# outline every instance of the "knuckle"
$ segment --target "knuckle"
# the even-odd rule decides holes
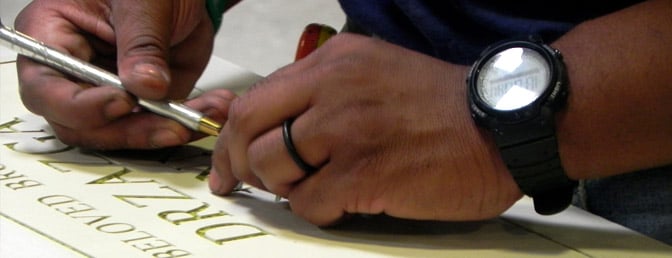
[[[251,111],[249,106],[244,103],[240,98],[233,100],[229,108],[228,122],[233,132],[242,132],[245,125],[245,120],[247,119],[248,115]]]
[[[209,92],[204,95],[204,99],[208,107],[208,108],[212,108],[224,110],[228,110],[231,104],[237,96],[233,92],[223,89],[225,90],[219,90],[215,92]]]
[[[271,153],[274,149],[271,137],[264,135],[251,142],[247,149],[247,155],[248,159],[249,167],[251,171],[258,175],[264,175],[264,173],[273,169],[270,169],[272,161]]]
[[[166,58],[165,54],[167,50],[159,36],[149,33],[141,33],[141,34],[131,38],[127,41],[129,47],[128,51],[124,51],[124,55],[128,57],[139,56],[154,56],[158,58],[164,59]]]

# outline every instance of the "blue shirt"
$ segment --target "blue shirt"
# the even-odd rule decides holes
[[[628,0],[597,1],[587,0],[534,1],[530,0],[509,1],[501,0],[445,0],[441,1],[419,0],[340,0],[341,5],[349,20],[361,29],[393,43],[448,61],[461,64],[472,64],[485,47],[499,40],[536,34],[549,43],[561,36],[580,22],[603,15],[642,1]]]

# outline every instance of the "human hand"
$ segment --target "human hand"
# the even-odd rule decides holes
[[[156,100],[166,99],[177,100],[186,98],[204,69],[210,57],[214,32],[203,1],[184,0],[164,1],[135,1],[125,0],[103,1],[36,0],[25,8],[16,19],[16,28],[56,49],[119,74],[121,80],[127,90],[138,97]],[[139,112],[134,97],[119,89],[112,87],[93,87],[25,58],[19,58],[17,66],[23,102],[29,110],[45,117],[61,140],[70,145],[101,149],[138,148],[156,148],[181,144],[200,136],[181,126],[176,122],[145,112]],[[232,93],[225,91],[214,91],[198,99],[186,103],[221,121],[225,119]]]
[[[350,34],[339,34],[309,56],[274,73],[256,85],[245,95],[235,100],[214,152],[210,187],[215,194],[228,194],[239,180],[287,198],[293,211],[316,225],[328,225],[338,221],[347,214],[385,214],[401,218],[444,220],[473,220],[490,218],[499,215],[523,196],[505,167],[487,133],[479,130],[472,120],[466,101],[465,79],[467,67],[453,65],[378,40]],[[281,123],[290,118],[296,118],[291,128],[292,137],[300,155],[307,163],[320,169],[309,177],[291,159],[283,142]]]

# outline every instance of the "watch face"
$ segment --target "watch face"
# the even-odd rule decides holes
[[[496,110],[505,111],[515,110],[527,106],[539,98],[549,86],[551,75],[550,67],[546,59],[538,52],[529,48],[517,47],[507,49],[493,56],[483,64],[478,75],[476,85],[477,93],[482,101],[491,108]]]

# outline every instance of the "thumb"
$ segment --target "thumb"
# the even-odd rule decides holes
[[[138,97],[150,99],[162,99],[167,95],[171,79],[169,69],[168,60],[170,45],[173,1],[150,1],[118,0],[112,2],[112,21],[114,25],[116,34],[118,71],[120,78],[126,89]]]

